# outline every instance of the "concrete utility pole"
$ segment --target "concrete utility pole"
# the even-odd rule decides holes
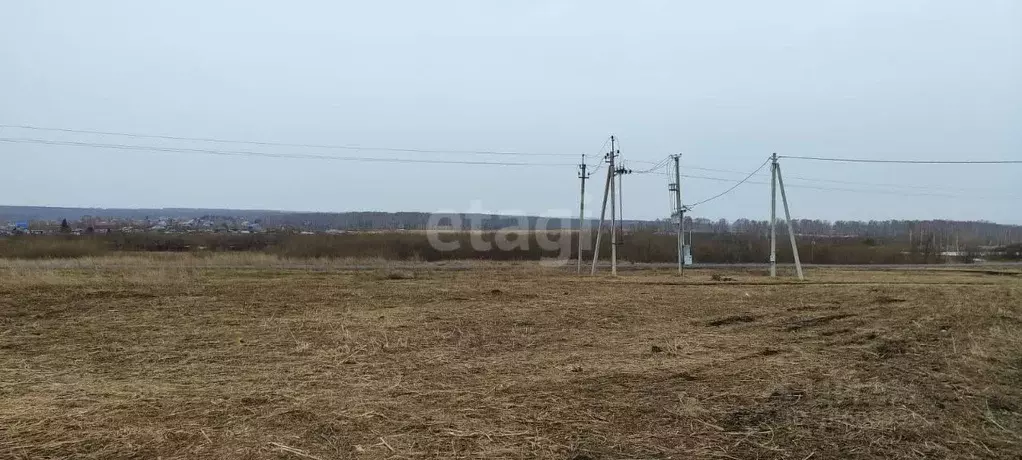
[[[686,255],[691,254],[692,242],[692,231],[690,228],[687,243],[685,238],[684,219],[685,213],[690,209],[686,206],[682,205],[679,211],[679,233],[681,237],[681,244],[683,248],[679,265],[679,273],[684,276],[684,267],[686,263]],[[688,252],[687,252],[683,249],[688,249]]]
[[[611,192],[613,181],[614,170],[613,165],[613,135],[612,138],[612,151],[604,157],[612,164],[608,169],[601,211],[600,219],[594,251],[591,273],[593,276],[596,272],[597,264],[599,256],[602,234],[606,213],[608,199],[614,195]]]
[[[619,226],[621,240],[616,243],[619,245],[624,245],[624,229],[623,206],[623,176],[627,174],[631,174],[632,170],[627,169],[622,165],[615,170],[618,177],[618,191],[617,214],[617,219]],[[615,152],[619,155],[620,151]]]
[[[613,180],[613,176],[616,172],[615,158],[617,153],[615,141],[615,137],[611,135],[611,151],[609,155],[609,167],[611,176],[610,183],[610,190],[609,190],[611,205],[611,257],[612,275],[617,276],[617,245],[616,228],[617,224],[615,190],[615,184]]]
[[[771,199],[770,222],[770,277],[776,277],[776,203],[777,155],[775,152],[771,158]]]
[[[804,280],[803,272],[796,242],[795,234],[791,220],[788,203],[786,196],[780,165],[776,161],[776,155],[775,153],[774,166],[776,178],[780,189],[790,241],[792,248],[793,256],[796,269],[797,275],[800,280]]]
[[[623,176],[629,172],[624,166],[622,161],[616,172],[618,176],[617,190],[618,194],[617,207],[617,213],[620,232],[620,238],[619,245],[624,243],[623,194]]]
[[[680,183],[680,154],[672,155],[674,165],[675,179],[674,183],[669,183],[669,191],[673,192],[673,207],[671,217],[678,217],[677,232],[677,242],[678,246],[677,251],[679,273],[684,274],[684,255],[683,251],[684,245],[684,231],[683,227],[684,211],[684,207],[682,204],[682,199]]]
[[[583,253],[583,237],[588,235],[584,232],[585,220],[584,208],[585,200],[585,182],[589,177],[589,173],[587,173],[587,166],[585,162],[585,155],[582,156],[582,161],[579,166],[580,170],[578,177],[580,178],[581,184],[580,207],[580,215],[578,233],[578,261],[577,272],[581,274]]]

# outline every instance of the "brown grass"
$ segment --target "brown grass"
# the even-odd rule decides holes
[[[1022,452],[1022,282],[1019,277],[952,271],[898,272],[808,271],[809,283],[769,279],[754,271],[726,272],[733,281],[712,282],[710,271],[691,270],[684,279],[669,271],[636,270],[618,278],[581,276],[528,264],[476,264],[471,270],[449,270],[434,264],[406,265],[324,262],[321,270],[279,259],[103,258],[77,261],[0,261],[0,458],[263,458],[298,459],[444,457],[563,458],[1011,458]]]

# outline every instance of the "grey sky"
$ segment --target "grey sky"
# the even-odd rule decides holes
[[[418,148],[594,154],[609,134],[620,136],[624,159],[656,161],[675,151],[684,154],[683,164],[702,168],[751,171],[771,153],[896,159],[1020,159],[1022,150],[1022,1],[789,1],[774,2],[426,1],[361,2],[197,1],[0,1],[0,123],[80,129],[268,141]],[[578,184],[575,168],[399,164],[214,156],[0,143],[3,204],[122,207],[221,207],[334,211],[361,210],[472,211],[476,199],[483,211],[569,214],[577,212]],[[949,218],[1021,223],[1022,165],[977,167],[855,165],[783,161],[795,216],[828,219]],[[230,146],[4,129],[0,137],[406,158],[417,155]],[[625,217],[658,218],[669,213],[665,177],[654,175],[625,177]],[[749,184],[696,210],[699,216],[767,218],[769,196],[767,185]],[[685,202],[694,202],[728,188],[729,183],[690,178],[684,182]],[[578,158],[419,155],[423,158],[574,163]],[[800,181],[794,177],[870,183],[903,183],[915,189]],[[597,208],[602,176],[590,183],[588,208]],[[741,174],[687,170],[688,174],[739,180]],[[887,190],[884,194],[799,188],[795,186]]]

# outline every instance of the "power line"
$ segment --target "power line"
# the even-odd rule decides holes
[[[768,158],[755,170],[750,173],[743,179],[735,184],[731,187],[724,191],[707,199],[688,205],[689,209],[694,207],[719,198],[729,193],[746,182],[750,179],[762,169],[766,164],[770,162],[770,159]]]
[[[0,127],[42,131],[63,132],[81,134],[92,134],[138,138],[173,140],[255,145],[285,147],[333,149],[403,153],[448,154],[498,155],[519,156],[549,156],[562,157],[575,156],[575,154],[541,153],[506,151],[472,150],[451,150],[400,148],[348,145],[317,144],[253,141],[212,138],[143,134],[122,132],[104,131],[34,126],[30,125],[14,125],[0,124]]]
[[[992,189],[953,187],[947,187],[943,186],[939,187],[926,186],[902,184],[850,181],[834,179],[812,178],[801,176],[789,176],[786,178],[809,182],[826,183],[832,183],[852,185],[873,186],[893,188],[898,188],[922,190],[930,190],[945,191],[949,190],[970,191],[983,191],[993,193],[1002,193],[1002,191]],[[699,167],[690,165],[685,168],[691,170],[739,174],[746,174],[745,171]],[[765,176],[769,174],[764,173],[759,176]]]
[[[652,162],[635,160],[635,162],[642,163],[653,164],[653,166],[645,170],[641,170],[633,171],[633,173],[638,174],[651,174],[656,173],[656,171],[668,165],[668,162],[671,158],[671,156],[667,156],[658,162],[654,163]]]
[[[637,163],[639,163],[651,165],[658,165],[663,164],[670,160],[672,156],[670,155],[669,155],[664,158],[658,161],[638,160],[630,160]]]
[[[883,190],[858,189],[834,187],[824,187],[804,185],[791,185],[785,184],[786,188],[794,188],[815,190],[863,193],[882,194],[902,196],[920,196],[950,198],[983,199],[1014,198],[1012,196],[988,197],[963,196],[961,195],[910,192]],[[682,177],[723,182],[733,182],[735,179],[695,175],[682,175]],[[765,185],[769,185],[769,182],[748,181],[749,184]]]
[[[597,158],[597,162],[592,166],[588,166],[586,167],[592,171],[589,172],[593,173],[597,172],[604,162],[603,161],[603,156],[604,150],[610,141],[611,137],[608,136],[605,140],[601,147],[598,149],[597,153],[593,156]],[[584,163],[584,157],[583,160]]]
[[[69,141],[58,141],[28,138],[0,138],[0,142],[37,144],[93,148],[174,153],[194,153],[212,155],[261,157],[274,158],[307,159],[343,161],[376,162],[393,163],[450,164],[509,166],[549,166],[553,167],[576,166],[576,164],[560,163],[493,162],[489,161],[454,160],[413,159],[399,158],[383,158],[344,156],[332,156],[291,153],[275,153],[238,150],[219,150],[173,147],[167,147],[121,144],[111,144]]]
[[[1022,160],[895,160],[873,159],[847,158],[835,158],[804,156],[778,156],[778,158],[836,162],[859,163],[874,163],[897,164],[1022,164]]]

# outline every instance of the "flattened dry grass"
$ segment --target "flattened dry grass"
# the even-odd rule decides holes
[[[566,271],[519,264],[476,264],[472,270],[447,270],[439,266],[353,264],[359,271],[331,261],[330,270],[312,270],[280,260],[197,260],[177,256],[164,260],[0,261],[0,458],[389,458],[393,457],[616,458],[1011,458],[1022,452],[1022,279],[981,273],[811,271],[807,283],[769,279],[750,271],[726,273],[733,281],[711,281],[712,272],[695,270],[682,279],[669,271],[639,270],[616,277],[579,277]]]

